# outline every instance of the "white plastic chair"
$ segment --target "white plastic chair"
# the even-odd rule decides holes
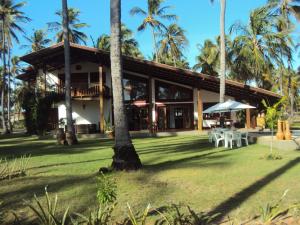
[[[249,145],[248,140],[248,132],[244,132],[246,133],[242,133],[241,136],[241,140],[244,140],[247,147]]]
[[[233,148],[233,144],[236,143],[237,147],[241,147],[241,133],[237,132],[232,132],[231,138],[229,139],[229,143],[232,150]]]
[[[223,144],[225,139],[224,138],[224,134],[217,132],[215,132],[214,135],[215,147],[219,147],[219,143],[222,142]]]

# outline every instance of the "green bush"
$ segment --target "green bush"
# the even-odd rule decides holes
[[[9,160],[5,159],[0,159],[0,180],[8,179],[12,179],[12,178],[21,176],[25,176],[27,171],[28,166],[31,156],[29,155],[25,155],[18,158],[13,159]]]
[[[117,188],[116,181],[108,176],[105,176],[102,172],[97,178],[97,199],[99,204],[106,205],[113,204],[115,201],[116,203],[117,195]]]

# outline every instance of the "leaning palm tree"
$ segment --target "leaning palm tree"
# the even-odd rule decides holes
[[[172,14],[166,14],[166,10],[171,8],[171,6],[162,6],[163,1],[165,0],[147,0],[147,9],[145,10],[139,7],[135,7],[131,9],[130,13],[132,14],[130,15],[140,15],[144,17],[144,18],[141,24],[138,28],[138,31],[143,31],[149,26],[151,30],[152,34],[153,42],[153,46],[155,54],[155,58],[156,62],[159,62],[159,54],[156,39],[156,33],[157,31],[161,32],[165,27],[163,23],[159,20],[162,19],[173,20],[177,20],[177,16]]]
[[[10,133],[10,123],[7,123],[7,120],[5,116],[5,90],[10,91],[10,86],[6,84],[7,76],[9,76],[7,69],[7,54],[11,52],[12,45],[13,41],[19,44],[19,40],[17,32],[24,33],[24,31],[20,24],[21,23],[27,22],[31,20],[23,14],[25,13],[21,11],[22,8],[25,4],[25,2],[16,3],[12,0],[0,0],[0,13],[1,29],[0,27],[1,33],[1,47],[3,67],[2,78],[1,104],[2,114],[2,125],[4,133]],[[9,111],[10,113],[10,108],[8,108],[8,121],[10,119]]]
[[[45,48],[51,43],[51,41],[48,37],[47,39],[47,33],[43,30],[39,29],[41,30],[36,30],[34,31],[32,36],[29,37],[25,36],[25,38],[28,42],[28,44],[21,46],[24,48],[30,49],[31,52],[35,52]]]
[[[223,102],[224,102],[225,96],[225,88],[226,70],[226,49],[225,44],[226,46],[225,39],[225,20],[226,4],[226,0],[220,0],[221,11],[220,16],[220,100],[218,101]],[[209,0],[212,2],[214,2],[214,0]]]
[[[65,95],[66,112],[67,122],[67,130],[66,134],[68,145],[72,145],[77,143],[77,139],[76,139],[72,116],[72,109],[71,88],[71,75],[70,54],[70,42],[69,37],[70,39],[69,30],[69,26],[68,11],[67,0],[62,0],[62,13],[63,21],[62,23],[64,46],[65,70],[65,90],[66,88]]]
[[[185,35],[185,31],[180,27],[176,24],[171,24],[160,34],[161,40],[159,41],[160,51],[160,57],[168,56],[168,55],[172,56],[173,64],[176,68],[177,64],[176,63],[182,58],[183,54],[183,53],[186,49],[188,45],[188,41]]]
[[[115,136],[114,154],[113,158],[112,167],[117,170],[135,170],[141,168],[141,162],[137,153],[136,152],[131,140],[128,129],[127,118],[125,110],[122,79],[122,68],[121,45],[121,0],[110,0],[110,9],[111,17],[110,15],[111,29],[111,49],[110,53],[111,63],[111,70],[112,82],[113,96],[114,108],[113,110],[114,114]]]
[[[87,37],[84,33],[80,31],[80,29],[88,27],[88,24],[80,22],[79,16],[80,14],[80,10],[74,8],[70,8],[68,9],[69,27],[69,40],[70,42],[79,44],[81,43],[86,44]],[[63,38],[64,33],[62,29],[63,25],[59,22],[51,22],[47,24],[50,31],[58,32],[56,34],[56,42],[58,43],[64,41],[64,36]],[[58,10],[55,14],[61,18],[63,17],[63,12]]]

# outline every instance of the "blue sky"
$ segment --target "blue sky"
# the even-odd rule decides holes
[[[202,44],[205,39],[216,37],[219,33],[219,1],[217,0],[212,5],[209,0],[166,0],[165,4],[175,6],[170,12],[174,13],[179,16],[179,24],[186,30],[186,34],[189,40],[189,47],[186,53],[190,65],[194,65],[196,56],[198,53],[197,44]],[[86,34],[91,35],[95,40],[100,34],[105,33],[109,34],[109,0],[69,0],[69,6],[81,9],[81,21],[91,25],[83,30]],[[61,0],[27,0],[27,4],[24,10],[27,16],[31,18],[32,22],[24,25],[27,35],[31,35],[33,30],[42,28],[46,29],[46,23],[59,20],[54,14],[55,11],[61,8]],[[138,16],[132,17],[129,13],[130,9],[136,5],[146,9],[146,0],[122,0],[122,22],[135,32],[135,37],[139,42],[141,50],[146,57],[151,55],[153,45],[150,32],[146,31],[140,33],[136,33],[136,29],[141,22],[142,18]],[[247,22],[250,11],[257,7],[264,5],[267,0],[227,0],[226,24],[227,30],[234,22],[238,21]],[[19,55],[26,53],[27,49],[20,49],[17,45],[14,50],[14,54]],[[300,57],[295,57],[295,66],[299,66]],[[49,37],[53,38],[54,34],[49,33]],[[90,40],[87,45],[92,45]],[[24,43],[24,38],[20,40]],[[298,31],[298,37],[300,36]]]

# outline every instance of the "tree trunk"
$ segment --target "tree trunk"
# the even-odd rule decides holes
[[[225,88],[226,70],[226,59],[225,36],[225,20],[226,4],[226,0],[220,0],[221,6],[220,25],[220,102],[224,102],[225,98]]]
[[[5,53],[6,45],[4,24],[5,24],[4,18],[2,18],[2,55],[3,64],[2,85],[1,102],[1,109],[2,113],[1,117],[2,121],[3,134],[5,134],[9,133],[7,126],[5,114],[5,97],[6,79],[6,51]]]
[[[11,114],[11,106],[10,104],[11,100],[11,92],[10,87],[11,87],[10,83],[11,79],[11,63],[10,65],[11,59],[11,51],[9,47],[8,50],[8,80],[7,97],[7,119],[8,129],[9,133],[12,133],[13,129],[12,131]]]
[[[111,15],[110,19],[111,23],[111,50],[110,48],[111,68],[112,85],[113,95],[113,102],[114,106],[113,111],[114,115],[115,135],[115,139],[114,154],[113,158],[112,167],[116,170],[135,170],[141,168],[141,162],[137,153],[136,152],[131,140],[128,129],[127,119],[124,102],[122,78],[122,69],[121,46],[121,0],[110,0],[110,11]]]
[[[159,57],[157,45],[156,41],[156,37],[155,32],[153,27],[151,27],[152,34],[153,38],[153,45],[155,53],[155,62],[159,62]]]
[[[68,139],[67,141],[69,145],[77,144],[77,140],[75,135],[75,131],[73,123],[72,112],[71,91],[71,82],[70,53],[69,32],[69,22],[68,13],[67,0],[62,0],[63,25],[64,50],[65,66],[65,90],[66,88],[65,95],[66,112],[67,122],[67,127]]]

